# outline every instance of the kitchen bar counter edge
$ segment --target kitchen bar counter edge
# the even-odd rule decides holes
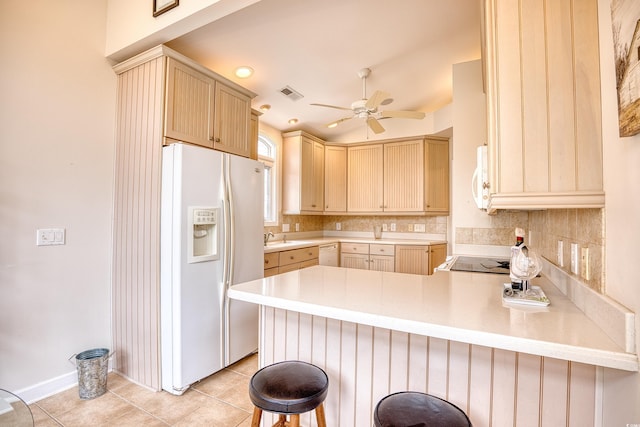
[[[230,288],[229,297],[235,299],[270,307],[397,331],[466,343],[629,371],[639,371],[637,354],[625,352],[557,288],[546,278],[535,279],[533,284],[541,286],[551,300],[549,308],[517,307],[502,304],[501,291],[504,276],[461,272],[438,272],[431,276],[423,276],[322,266],[316,266],[240,284]]]

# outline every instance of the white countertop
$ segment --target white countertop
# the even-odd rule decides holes
[[[533,284],[541,287],[550,299],[551,305],[545,308],[504,305],[501,299],[503,283],[509,276],[490,274],[440,271],[430,276],[426,276],[322,266],[315,266],[233,286],[229,292],[230,298],[303,313],[438,338],[630,371],[639,371],[637,354],[627,353],[610,338],[547,279],[543,277],[534,279]]]
[[[425,245],[446,244],[446,241],[434,240],[410,239],[388,238],[377,239],[371,238],[349,237],[317,237],[302,239],[290,240],[286,242],[280,241],[270,241],[264,248],[264,253],[268,253],[301,248],[328,244],[333,243],[355,243],[378,244],[401,245]]]

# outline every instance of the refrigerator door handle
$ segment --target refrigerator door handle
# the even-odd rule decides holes
[[[225,253],[223,283],[223,328],[224,350],[223,358],[224,362],[224,366],[228,366],[230,362],[230,303],[227,292],[233,282],[234,248],[235,225],[233,207],[233,196],[231,187],[230,170],[230,158],[228,154],[223,154],[224,205],[225,227]]]

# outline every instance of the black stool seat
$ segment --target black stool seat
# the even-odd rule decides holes
[[[256,407],[268,412],[283,414],[301,414],[315,409],[324,402],[328,392],[328,378],[326,374],[321,368],[302,361],[284,361],[267,366],[256,372],[251,379],[249,389],[249,395],[252,402]]]
[[[401,392],[385,396],[377,405],[374,412],[374,427],[427,427],[471,427],[471,422],[463,411],[453,404],[437,397],[417,392]]]

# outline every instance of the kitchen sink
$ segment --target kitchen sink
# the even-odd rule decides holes
[[[303,246],[309,244],[313,244],[313,242],[300,240],[291,240],[286,242],[280,241],[274,241],[268,242],[265,246],[265,248],[286,248],[294,246]]]

